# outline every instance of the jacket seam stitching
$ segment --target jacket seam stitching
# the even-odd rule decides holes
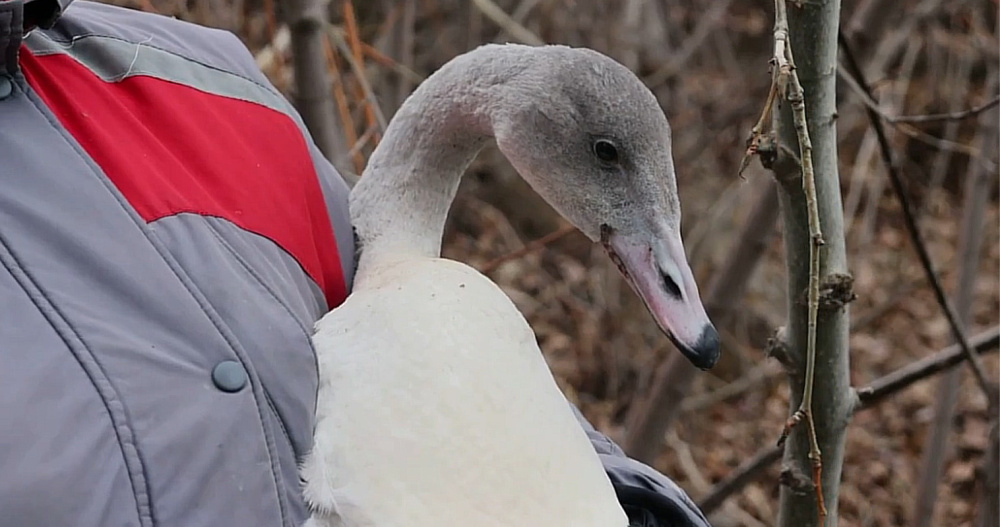
[[[263,388],[264,397],[266,402],[276,419],[277,423],[290,447],[292,448],[294,454],[294,447],[281,414],[277,409],[269,392],[266,388]]]
[[[315,354],[315,349],[311,341],[311,334],[296,316],[291,309],[249,264],[222,235],[217,226],[210,221],[206,221],[211,233],[221,244],[240,264],[265,290],[283,309],[295,322],[300,331],[309,339],[310,348]],[[225,221],[241,231],[266,239],[270,242],[279,250],[294,261],[301,268],[301,263],[290,253],[281,246],[269,238],[260,234],[243,228],[218,216],[195,213],[189,213],[206,218],[216,218]],[[316,283],[303,269],[303,273],[311,282]],[[179,213],[157,219],[157,221],[165,218],[179,216]]]
[[[236,260],[244,269],[250,275],[285,312],[294,322],[305,337],[311,351],[317,377],[317,391],[318,389],[318,359],[312,339],[312,335],[295,315],[291,309],[233,247],[224,237],[215,224],[206,220],[209,230],[219,242]],[[275,406],[267,388],[262,387],[268,403],[278,419],[283,432],[294,452],[294,444],[287,430],[284,418]],[[301,266],[293,256],[268,238],[264,237],[273,243],[275,247]],[[244,232],[255,234],[240,227],[230,222],[230,224]],[[297,458],[299,453],[295,452]]]
[[[13,249],[4,236],[0,233],[0,262],[8,271],[71,352],[99,396],[107,412],[129,478],[141,525],[156,526],[144,462],[125,405],[113,383],[82,337],[40,285],[20,263]],[[122,428],[129,430],[130,439],[122,436]],[[130,460],[129,447],[135,452],[135,460]],[[112,401],[117,402],[120,409],[115,412]],[[141,475],[142,482],[137,481]]]
[[[137,42],[117,36],[91,32],[73,36],[68,40],[57,38],[53,35],[46,32],[38,32],[39,37],[61,46],[61,52],[75,61],[90,69],[82,60],[68,51],[78,41],[90,38],[115,40],[126,44],[147,47],[167,54],[190,63],[210,70],[217,73],[226,75],[254,85],[275,98],[273,105],[263,101],[249,100],[230,94],[211,92],[193,85],[178,82],[152,72],[132,70],[132,75],[127,75],[115,81],[116,82],[141,74],[167,82],[172,82],[211,94],[215,96],[238,100],[257,105],[281,114],[292,121],[301,131],[306,129],[305,123],[285,96],[267,83],[256,80],[249,76],[217,66],[208,63],[149,43]],[[220,34],[242,45],[241,41],[233,33],[224,31]],[[38,56],[52,55],[56,53],[42,53]],[[238,61],[229,66],[239,67]]]
[[[270,428],[267,424],[260,400],[263,391],[259,379],[245,351],[238,345],[238,341],[176,261],[172,257],[146,222],[142,220],[134,209],[105,175],[103,171],[54,116],[49,115],[47,107],[30,88],[24,90],[30,101],[64,140],[80,157],[91,170],[91,174],[102,184],[137,227],[174,275],[191,295],[209,321],[239,360],[250,376],[252,386],[256,385],[261,391],[260,395],[252,391],[266,445],[266,451],[279,508],[279,513],[285,526],[292,527],[283,491],[284,487],[276,457],[276,449]]]
[[[39,36],[64,47],[65,52],[72,49],[77,42],[91,38],[115,40],[126,44],[150,48],[170,55],[191,63],[211,70],[216,72],[237,78],[250,83],[274,95],[280,96],[282,95],[266,85],[243,74],[227,70],[194,58],[145,42],[135,42],[118,36],[99,33],[87,33],[73,36],[68,40],[56,38],[47,33],[39,33]],[[64,53],[78,62],[77,58],[70,53]]]

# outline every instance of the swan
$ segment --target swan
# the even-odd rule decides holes
[[[719,356],[719,337],[705,312],[683,248],[668,121],[652,94],[628,68],[593,50],[556,45],[487,44],[452,59],[423,82],[399,108],[349,198],[350,213],[360,251],[353,289],[347,300],[317,321],[313,339],[320,371],[313,445],[300,467],[304,496],[313,514],[307,524],[319,527],[535,527],[624,527],[629,523],[596,453],[549,370],[530,326],[505,293],[491,280],[465,264],[440,257],[444,225],[463,171],[491,139],[532,188],[595,243],[602,243],[666,335],[699,369],[711,368]]]

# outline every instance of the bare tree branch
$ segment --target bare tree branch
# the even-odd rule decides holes
[[[670,61],[645,78],[644,81],[650,88],[654,88],[668,80],[676,74],[683,71],[685,65],[722,21],[727,10],[732,0],[717,0],[712,2],[707,13],[699,17],[699,22],[690,36],[686,38],[680,50],[671,54]]]
[[[958,284],[953,294],[954,303],[958,318],[964,330],[968,327],[974,295],[974,286],[980,261],[985,213],[990,194],[991,182],[981,164],[969,163],[966,177],[962,219],[956,258],[960,265],[958,273]],[[946,372],[940,379],[936,397],[933,425],[925,442],[921,469],[917,487],[916,507],[913,516],[915,527],[928,527],[932,524],[940,480],[948,454],[948,438],[952,433],[962,369]],[[986,139],[991,133],[984,131],[979,138],[983,145],[994,143],[993,139]]]
[[[331,30],[327,32],[351,68],[363,96],[366,101],[365,112],[367,121],[366,126],[370,127],[376,122],[383,133],[388,123],[366,76],[362,45],[359,38],[352,3],[348,0],[343,3],[345,13],[347,40],[338,32]]]
[[[530,45],[540,46],[545,44],[545,41],[517,22],[494,2],[491,0],[472,0],[473,4],[488,18],[500,27],[506,32],[522,43]]]
[[[400,64],[408,71],[412,71],[415,58],[415,38],[416,0],[402,0],[401,4],[402,15],[399,21],[399,28],[396,34],[396,50],[398,54]],[[395,88],[395,96],[393,102],[393,112],[401,106],[412,90],[413,86],[420,83],[423,79],[400,77],[397,81]]]
[[[871,408],[912,385],[956,366],[964,360],[964,353],[960,346],[953,345],[903,367],[873,381],[866,386],[856,390],[857,402],[854,408],[854,413]],[[741,464],[715,485],[708,494],[696,501],[705,514],[709,514],[715,510],[728,498],[759,477],[760,473],[781,458],[782,449],[773,445],[761,450]],[[974,336],[969,340],[978,354],[996,353],[1000,346],[1000,326],[996,326]]]
[[[883,118],[901,132],[909,137],[944,151],[958,152],[975,159],[991,170],[996,170],[996,164],[983,156],[981,151],[968,145],[933,136],[914,127],[903,121],[892,121],[886,118],[886,114],[872,102],[870,92],[866,87],[862,87],[859,83],[860,79],[847,72],[842,68],[837,69],[849,87],[861,98],[869,112],[874,112],[879,118]]]
[[[799,150],[804,173],[811,162],[815,184],[815,200],[810,199],[809,182],[802,179],[779,181],[787,276],[787,321],[785,346],[794,367],[790,373],[791,397],[789,401],[792,419],[806,408],[811,408],[814,428],[796,427],[791,430],[783,456],[784,463],[795,472],[812,473],[813,478],[807,478],[811,492],[804,495],[782,483],[780,490],[780,508],[777,524],[783,527],[808,527],[837,524],[840,487],[847,428],[851,414],[849,335],[849,305],[825,294],[819,301],[824,307],[815,315],[804,300],[814,276],[818,276],[822,290],[837,283],[850,290],[838,163],[836,77],[830,74],[836,69],[836,35],[841,11],[839,0],[787,2],[788,42],[799,60],[788,59],[795,75],[789,75],[788,103],[780,107],[778,133],[780,143]],[[799,123],[803,113],[796,102],[800,88],[793,82],[797,78],[801,84],[802,102],[811,150],[803,148]],[[811,335],[815,335],[815,364],[823,368],[811,377],[808,370]],[[822,226],[822,246],[819,252],[813,251],[819,240],[816,223]],[[812,402],[805,398],[812,380]],[[814,202],[819,221],[809,213]],[[817,451],[822,453],[822,468],[818,462]],[[808,296],[815,300],[815,289]]]
[[[781,38],[787,39],[787,21],[785,11],[785,0],[776,0],[775,49],[775,60],[778,72],[777,80],[780,92],[786,90],[800,152],[802,188],[806,207],[809,236],[809,258],[807,306],[808,310],[806,353],[802,400],[799,407],[787,420],[778,445],[783,445],[793,426],[802,420],[806,422],[809,441],[808,457],[811,462],[820,524],[825,523],[827,512],[824,501],[822,481],[822,458],[813,417],[813,396],[815,375],[817,318],[819,305],[820,249],[825,243],[823,237],[818,209],[811,139],[809,133],[803,88],[796,73],[792,45],[788,42],[782,42]],[[780,35],[783,30],[786,34]]]
[[[760,451],[731,472],[722,480],[713,487],[708,494],[697,501],[699,508],[706,514],[710,514],[725,502],[727,498],[748,484],[757,479],[766,468],[781,459],[783,451],[782,447],[774,445]]]
[[[539,250],[556,241],[577,230],[573,225],[564,225],[557,230],[530,242],[518,249],[488,262],[481,267],[480,272],[485,274],[493,271],[505,263],[521,258],[535,251]]]
[[[893,116],[885,112],[871,96],[864,91],[852,76],[846,76],[845,80],[852,82],[857,89],[860,100],[869,108],[874,111],[885,121],[891,123],[922,123],[955,120],[961,120],[978,116],[979,114],[996,106],[1000,103],[1000,96],[995,97],[989,101],[980,105],[966,110],[944,113],[934,114]]]
[[[987,378],[981,363],[973,352],[961,327],[957,316],[946,296],[916,223],[909,200],[903,187],[897,164],[892,153],[877,113],[869,107],[867,111],[872,125],[878,137],[883,159],[894,190],[900,202],[906,227],[928,279],[932,286],[937,301],[944,311],[954,336],[964,350],[977,382],[986,395],[992,400],[995,389]],[[839,35],[839,41],[848,71],[857,81],[859,86],[870,98],[870,89],[845,37],[841,31]]]
[[[880,402],[884,399],[919,381],[955,366],[963,360],[965,352],[961,346],[956,343],[944,349],[905,366],[873,381],[865,387],[857,389],[857,393],[860,409],[867,408]],[[1000,344],[1000,326],[995,326],[989,330],[976,335],[968,340],[973,350],[978,354],[995,352]]]
[[[1000,101],[1000,96],[997,96],[988,102],[976,107],[961,111],[945,113],[903,116],[889,117],[888,120],[894,123],[908,122],[913,123],[921,123],[952,120],[960,120],[976,116],[985,111],[997,106]]]

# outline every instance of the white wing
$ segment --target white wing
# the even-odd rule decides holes
[[[307,499],[329,517],[340,517],[345,527],[375,525],[379,527],[449,525],[484,526],[624,526],[628,522],[595,453],[551,375],[528,324],[502,290],[472,268],[450,260],[428,259],[380,269],[359,280],[347,301],[320,321],[314,341],[319,359],[320,377],[314,450],[303,467]]]

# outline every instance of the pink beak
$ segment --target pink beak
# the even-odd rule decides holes
[[[645,236],[641,238],[621,234],[608,227],[603,227],[601,241],[608,253],[632,287],[641,298],[661,329],[690,361],[696,367],[705,371],[714,366],[720,355],[720,340],[716,329],[709,319],[702,303],[679,236]]]

